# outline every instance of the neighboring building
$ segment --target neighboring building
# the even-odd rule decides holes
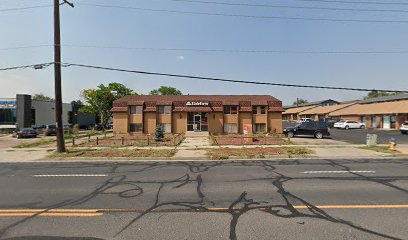
[[[365,123],[368,128],[398,129],[403,122],[408,120],[408,100],[400,100],[402,101],[382,102],[375,103],[357,104],[328,114],[332,117],[340,118],[344,120],[352,120]]]
[[[193,95],[171,96],[131,95],[115,101],[112,109],[113,115],[114,133],[119,134],[148,133],[154,133],[157,125],[162,125],[167,133],[184,133],[190,131],[198,131],[209,132],[214,134],[231,133],[273,132],[278,133],[282,133],[282,114],[283,110],[281,101],[271,96],[265,95]]]
[[[32,100],[30,95],[21,94],[17,94],[16,98],[0,99],[0,128],[10,129],[18,127],[38,127],[44,125],[55,124],[55,120],[54,101],[44,101]],[[69,120],[69,116],[72,109],[70,104],[63,103],[63,125],[68,124]]]
[[[324,106],[320,106],[316,107],[303,111],[300,114],[299,112],[300,118],[309,118],[315,121],[325,121],[330,119],[331,118],[329,114],[335,111],[346,108],[353,105],[357,103],[358,102],[352,102],[350,103],[346,103],[334,105]]]
[[[78,124],[79,128],[83,129],[88,128],[94,127],[96,123],[96,118],[95,114],[91,114],[85,113],[80,112],[80,110],[83,106],[83,105],[72,103],[72,111],[70,117],[70,124],[74,125],[77,124]]]
[[[308,106],[298,107],[286,109],[282,114],[282,116],[283,120],[290,121],[299,121],[300,119],[300,115],[305,111],[318,107],[318,105],[312,105]]]
[[[314,106],[329,106],[339,104],[340,102],[331,99],[328,99],[319,101],[311,102],[300,104],[296,104],[289,106],[284,106],[284,109],[288,109],[301,107]]]

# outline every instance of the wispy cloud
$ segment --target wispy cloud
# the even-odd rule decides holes
[[[180,60],[184,60],[186,58],[183,56],[178,56],[177,59]]]

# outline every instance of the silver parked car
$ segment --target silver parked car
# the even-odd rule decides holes
[[[336,122],[333,127],[335,128],[344,129],[364,129],[366,127],[364,123],[360,123],[355,121],[351,121],[345,120],[347,121],[341,120],[343,121]]]
[[[408,132],[408,121],[406,121],[401,125],[400,130],[400,132],[403,134],[407,134]]]

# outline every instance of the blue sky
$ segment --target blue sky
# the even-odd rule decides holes
[[[290,9],[259,7],[228,6],[164,0],[71,0],[78,5],[73,9],[64,4],[61,8],[62,45],[118,46],[132,48],[174,48],[254,50],[311,51],[393,51],[408,50],[408,23],[369,23],[263,19],[195,15],[95,7],[80,4],[91,3],[157,9],[249,15],[318,18],[397,20],[408,20],[408,13],[392,13]],[[408,90],[408,54],[308,54],[199,52],[89,48],[63,46],[62,55],[63,62],[77,63],[140,70],[280,83]],[[330,98],[338,100],[349,100],[361,97],[367,93],[332,90],[290,88],[200,81],[102,71],[70,67],[63,69],[63,101],[78,99],[82,89],[93,88],[102,83],[120,82],[140,93],[146,93],[162,85],[174,86],[186,94],[270,94],[280,99],[286,104],[290,104],[298,97],[312,101]],[[8,48],[37,45],[51,45],[53,41],[53,8],[47,7],[28,10],[0,12],[0,68],[54,61],[52,46],[33,48],[3,50]],[[12,97],[17,93],[42,93],[53,96],[53,67],[41,70],[30,69],[0,72],[0,97]],[[285,0],[239,0],[211,0],[220,2],[321,7],[387,9],[408,9],[408,5],[388,5],[348,4]],[[53,4],[51,0],[0,0],[0,9]],[[408,4],[406,0],[398,1]]]

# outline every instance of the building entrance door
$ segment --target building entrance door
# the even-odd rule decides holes
[[[208,113],[198,112],[188,112],[187,115],[187,131],[208,131]]]

